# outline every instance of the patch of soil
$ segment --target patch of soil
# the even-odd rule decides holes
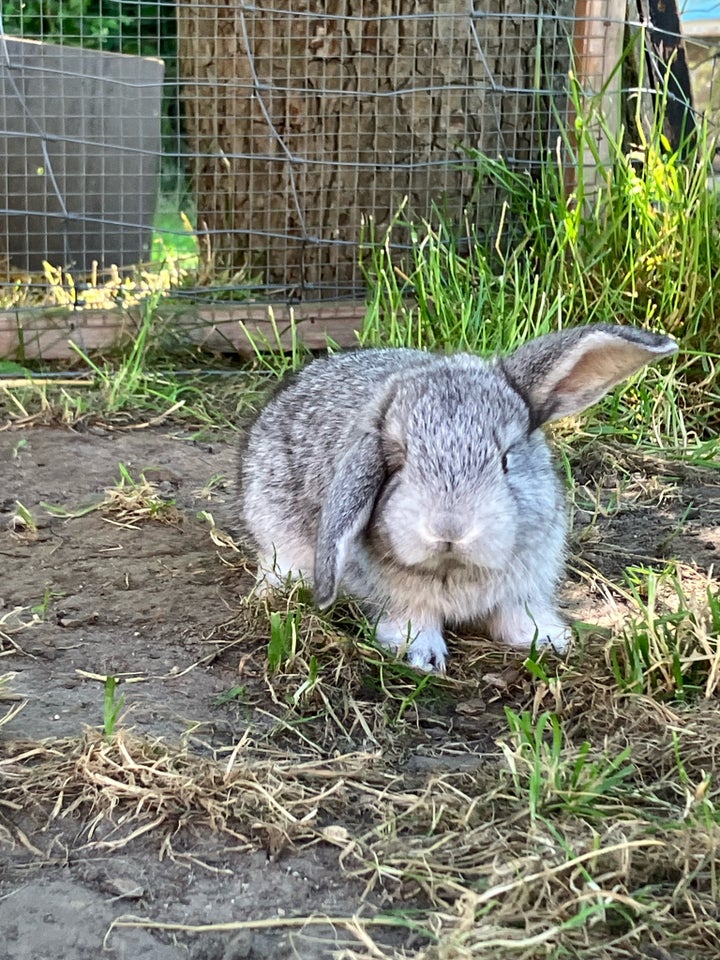
[[[233,504],[224,488],[234,475],[233,446],[200,444],[145,431],[95,435],[36,429],[23,436],[14,433],[0,435],[4,529],[0,537],[0,555],[3,565],[0,613],[23,607],[40,621],[16,638],[24,655],[6,659],[5,667],[17,672],[13,687],[30,701],[17,722],[26,737],[37,738],[74,735],[85,725],[102,724],[103,687],[86,674],[136,677],[132,687],[133,725],[144,734],[178,739],[192,723],[213,724],[212,702],[235,677],[214,675],[202,664],[187,675],[184,671],[213,652],[202,641],[212,627],[229,618],[249,584],[230,572],[210,540],[208,523],[196,519],[200,510],[210,511],[219,525],[227,527]],[[46,505],[74,512],[105,499],[105,491],[119,483],[121,463],[136,481],[144,473],[179,510],[165,522],[125,522],[96,510],[71,519],[51,515]],[[37,519],[37,535],[7,529],[19,500]],[[215,477],[213,488],[203,489]]]
[[[628,613],[625,591],[636,570],[653,570],[660,573],[670,565],[681,566],[685,587],[704,592],[709,578],[716,576],[720,555],[720,472],[624,451],[620,454],[612,446],[598,449],[592,457],[576,465],[574,498],[568,567],[569,578],[564,591],[570,615],[575,618],[616,627]]]
[[[319,850],[273,862],[262,852],[237,855],[213,848],[213,837],[198,840],[198,854],[213,866],[213,872],[190,861],[159,861],[155,844],[136,844],[131,851],[86,861],[72,857],[65,866],[47,864],[40,869],[17,869],[0,883],[0,929],[3,933],[0,956],[4,960],[47,960],[52,957],[93,960],[101,955],[124,960],[242,960],[321,958],[355,939],[332,922],[295,928],[282,926],[288,916],[321,913],[331,917],[352,915],[358,907],[359,888],[338,877],[336,857]],[[121,925],[149,915],[167,925],[207,926],[246,920],[268,919],[268,926],[227,932],[201,929],[196,933]]]
[[[138,736],[186,746],[198,756],[225,758],[252,728],[271,726],[277,711],[262,674],[268,628],[238,614],[253,582],[238,554],[212,541],[206,510],[222,530],[233,530],[235,444],[201,443],[157,429],[77,433],[39,428],[0,434],[0,674],[12,673],[12,693],[28,703],[0,731],[0,758],[36,741],[80,737],[85,727],[103,728],[103,676],[119,675],[127,709],[122,722]],[[0,850],[6,867],[0,882],[0,960],[57,956],[70,960],[98,957],[112,922],[121,915],[149,916],[160,922],[200,925],[267,919],[269,924],[246,929],[189,931],[123,926],[111,930],[106,942],[108,958],[219,960],[298,957],[313,960],[358,943],[358,936],[337,923],[295,929],[284,921],[295,916],[368,914],[385,906],[381,890],[363,897],[363,885],[344,874],[333,844],[254,849],[199,824],[162,845],[149,834],[117,847],[97,841],[88,811],[53,819],[32,810],[4,808],[0,799]],[[661,480],[650,467],[616,497],[614,478],[593,473],[578,491],[566,605],[574,619],[612,623],[624,616],[623,593],[611,586],[629,565],[661,565],[670,557],[688,563],[700,579],[717,560],[720,543],[720,499],[716,476],[696,471]],[[427,716],[385,761],[412,786],[438,770],[475,770],[494,746],[498,716],[482,710],[483,684],[477,679],[477,704],[440,705],[436,715]],[[120,463],[138,480],[143,473],[169,505],[158,519],[141,522],[95,508],[120,478]],[[453,736],[458,743],[443,758],[429,757],[428,744]],[[15,520],[18,501],[36,519],[36,530]],[[387,934],[387,943],[414,945],[412,933]],[[348,748],[335,742],[323,745],[329,758]],[[225,696],[241,686],[243,698]],[[498,652],[501,667],[509,654]]]

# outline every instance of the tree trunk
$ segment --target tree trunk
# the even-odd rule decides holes
[[[567,115],[566,90],[571,48],[573,0],[487,0],[482,4],[468,0],[265,0],[253,3],[236,0],[179,0],[179,51],[185,120],[198,208],[198,228],[207,230],[206,265],[232,274],[240,270],[278,298],[351,295],[362,289],[357,245],[371,217],[376,238],[382,236],[406,196],[405,218],[432,218],[434,210],[460,224],[475,190],[475,167],[465,151],[472,147],[492,157],[503,156],[514,168],[529,168],[555,147],[559,119]],[[492,196],[467,214],[492,229]]]

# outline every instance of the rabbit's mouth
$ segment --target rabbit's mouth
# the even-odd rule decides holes
[[[449,543],[437,552],[418,563],[406,565],[406,569],[444,579],[452,574],[462,571],[466,572],[475,566],[469,558],[457,552],[453,544]]]
[[[410,574],[441,579],[462,574],[465,578],[480,579],[506,566],[507,543],[488,545],[481,549],[475,539],[468,537],[457,540],[436,540],[430,543],[415,535],[396,536],[379,526],[371,526],[366,533],[366,546],[376,563],[402,569]]]

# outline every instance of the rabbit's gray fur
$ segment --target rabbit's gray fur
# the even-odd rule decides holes
[[[273,587],[293,575],[314,585],[316,603],[325,608],[340,594],[356,597],[377,626],[376,638],[420,669],[444,670],[446,651],[442,627],[480,621],[492,636],[513,645],[551,644],[562,653],[570,635],[555,606],[555,591],[562,572],[566,522],[563,495],[541,427],[544,422],[581,410],[642,365],[677,350],[673,340],[640,330],[598,324],[536,338],[506,357],[487,361],[467,354],[444,356],[408,349],[369,349],[312,361],[271,398],[249,430],[241,461],[242,523],[257,547],[260,586]]]

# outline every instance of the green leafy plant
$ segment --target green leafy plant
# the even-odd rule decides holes
[[[248,691],[246,685],[236,685],[217,696],[213,702],[213,706],[220,706],[234,702],[240,702],[246,699]]]
[[[314,655],[309,655],[307,662],[307,675],[301,682],[292,695],[292,703],[296,706],[311,698],[318,684],[320,677],[318,658]]]
[[[44,590],[41,600],[30,608],[32,613],[40,620],[46,620],[51,605],[53,601],[63,596],[62,592],[53,590],[51,586],[47,585]]]
[[[12,521],[13,528],[18,531],[33,536],[37,536],[37,522],[31,510],[22,504],[19,500],[15,500],[16,506]]]
[[[48,42],[63,43],[145,56],[173,55],[175,47],[175,31],[172,10],[164,11],[163,5],[123,0],[63,0],[57,4],[43,0],[5,0],[2,7],[3,27],[6,32],[36,39],[41,38]]]
[[[293,660],[297,650],[298,638],[298,629],[301,614],[299,610],[292,610],[285,613],[274,611],[270,617],[270,637],[267,650],[268,667],[271,673],[275,673],[285,665]]]
[[[153,375],[148,372],[148,356],[151,348],[156,348],[158,341],[155,325],[157,301],[160,293],[152,295],[151,301],[142,305],[139,326],[127,352],[118,366],[102,365],[97,363],[71,340],[69,345],[94,373],[104,394],[107,411],[111,414],[122,409],[139,396],[152,390]]]
[[[413,688],[402,697],[396,713],[396,722],[401,721],[407,711],[417,704],[427,689],[434,693],[433,689],[437,684],[435,678],[429,672],[421,675],[415,675],[416,682]]]

